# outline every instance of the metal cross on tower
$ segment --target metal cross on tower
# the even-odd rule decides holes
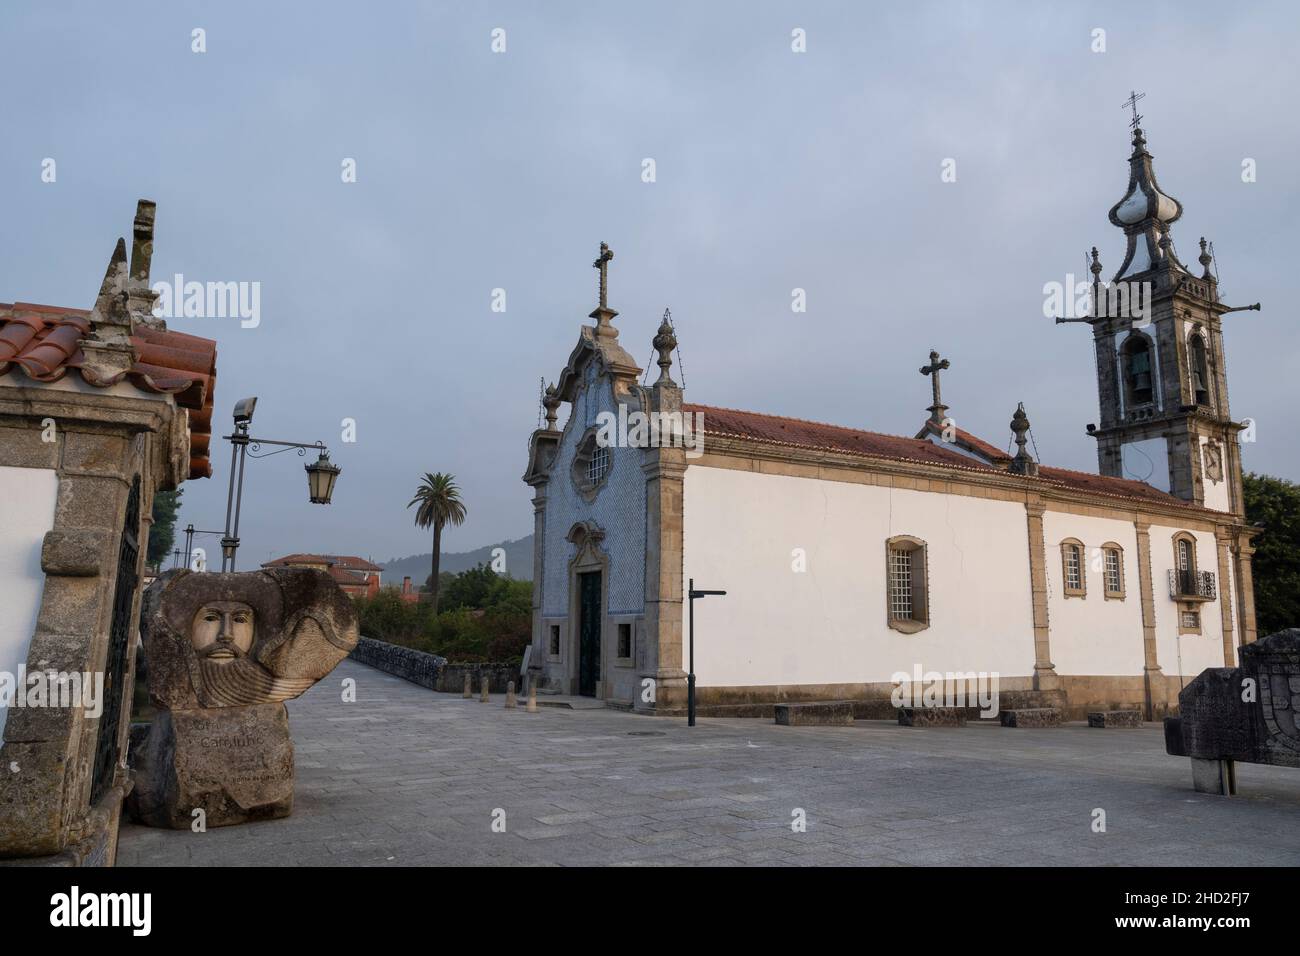
[[[931,413],[931,420],[943,424],[943,412],[947,410],[947,406],[943,405],[941,399],[939,372],[950,367],[950,362],[946,359],[941,360],[938,352],[933,350],[929,354],[930,364],[920,368],[920,374],[932,376],[932,391],[933,405],[928,409]]]
[[[1130,97],[1122,104],[1122,108],[1126,107],[1131,108],[1133,114],[1133,118],[1130,124],[1135,130],[1143,117],[1136,111],[1136,105],[1139,100],[1145,97],[1145,93],[1135,91],[1131,91]]]

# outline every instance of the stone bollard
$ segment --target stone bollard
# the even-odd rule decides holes
[[[464,678],[463,699],[472,699],[471,678],[470,672],[466,672]]]
[[[536,687],[534,681],[529,682],[526,710],[529,713],[538,713],[538,708],[536,694]]]
[[[481,674],[480,687],[480,702],[489,702],[490,677],[486,672]]]
[[[506,694],[505,708],[509,709],[513,709],[517,707],[515,692],[515,686],[513,681],[508,682]]]

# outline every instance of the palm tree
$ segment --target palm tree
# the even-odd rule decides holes
[[[443,473],[426,473],[408,507],[419,505],[415,518],[416,526],[423,528],[433,527],[433,543],[431,584],[433,612],[437,613],[439,589],[439,572],[441,532],[445,524],[462,525],[466,515],[466,510],[453,476]]]

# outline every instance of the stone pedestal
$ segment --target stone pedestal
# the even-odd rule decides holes
[[[275,702],[237,708],[160,711],[136,759],[136,787],[128,800],[133,817],[148,826],[179,829],[191,828],[201,808],[206,828],[288,816],[293,806],[294,754],[285,704]]]

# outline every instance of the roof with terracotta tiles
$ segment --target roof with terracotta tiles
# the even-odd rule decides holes
[[[322,564],[351,571],[383,571],[382,567],[358,556],[297,553],[267,561],[261,567],[287,566],[309,564]]]
[[[136,353],[136,363],[123,375],[107,381],[83,367],[82,339],[90,332],[90,311],[26,303],[0,303],[0,378],[17,369],[34,382],[55,382],[72,370],[78,371],[85,382],[98,387],[108,387],[124,379],[145,393],[173,395],[178,405],[188,410],[191,446],[189,478],[209,477],[212,472],[209,458],[216,365],[216,343],[212,340],[180,332],[137,325],[130,339]]]
[[[964,442],[997,464],[986,464],[926,439],[887,435],[805,420],[738,410],[683,403],[683,412],[702,412],[704,434],[787,447],[860,455],[865,457],[942,466],[983,473],[1006,473],[1000,465],[1011,458],[991,444],[965,432],[959,432]],[[1038,479],[1069,489],[1108,496],[1193,508],[1197,506],[1140,481],[1099,475],[1040,465]]]

